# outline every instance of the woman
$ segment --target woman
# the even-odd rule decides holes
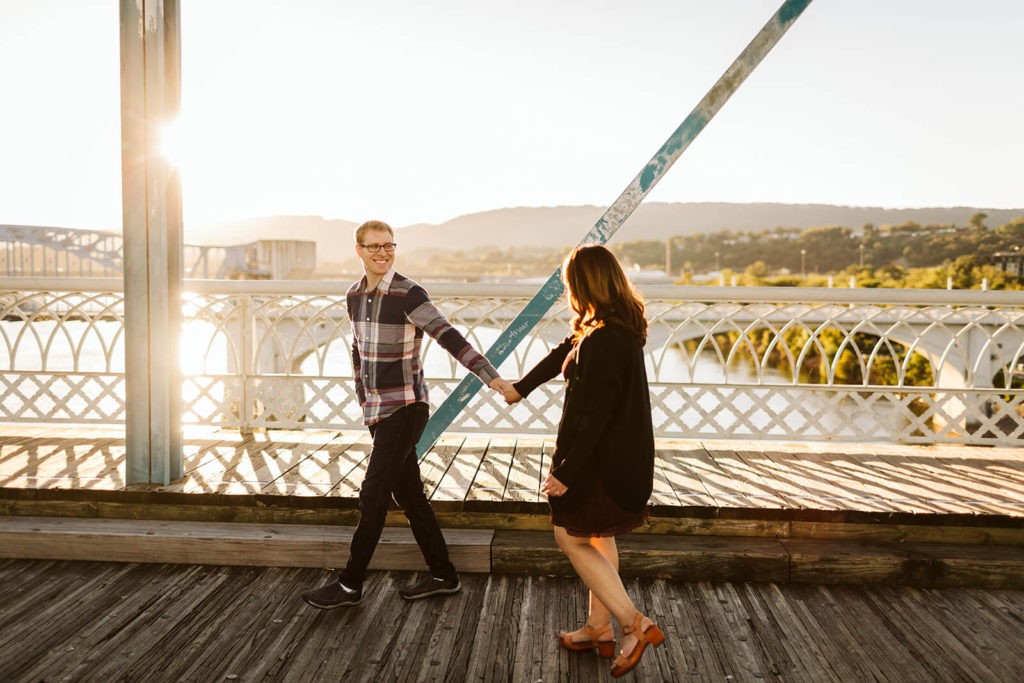
[[[611,252],[601,245],[575,248],[564,260],[562,274],[573,316],[571,334],[518,382],[505,385],[506,402],[514,403],[529,395],[536,387],[561,373],[566,378],[566,395],[550,472],[540,490],[548,495],[556,541],[591,592],[588,618],[582,629],[558,635],[561,645],[571,650],[597,649],[600,656],[611,657],[615,649],[610,617],[619,621],[624,636],[619,656],[613,661],[612,674],[620,677],[638,663],[647,645],[658,645],[665,639],[660,629],[632,605],[619,576],[615,536],[643,525],[648,517],[646,504],[653,487],[654,439],[643,349],[647,330],[643,304]]]

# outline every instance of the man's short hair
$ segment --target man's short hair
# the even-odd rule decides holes
[[[371,230],[387,231],[391,236],[392,240],[394,239],[394,232],[390,225],[380,220],[370,220],[362,223],[355,229],[354,236],[356,244],[362,244],[367,232]]]

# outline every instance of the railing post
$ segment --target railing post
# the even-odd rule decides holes
[[[253,428],[253,420],[254,412],[249,385],[250,375],[254,366],[254,346],[255,341],[253,336],[255,327],[253,317],[255,313],[250,294],[242,297],[242,319],[241,342],[242,355],[241,359],[240,414],[240,430],[244,432],[251,432]]]
[[[126,373],[126,483],[166,483],[183,475],[180,410],[180,373],[177,352],[181,320],[181,228],[180,185],[174,172],[159,152],[160,128],[177,115],[180,98],[180,48],[178,0],[120,0],[122,175]]]

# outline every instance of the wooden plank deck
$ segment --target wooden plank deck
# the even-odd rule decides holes
[[[342,567],[348,559],[354,527],[299,524],[270,525],[229,522],[170,522],[166,521],[53,517],[0,516],[0,556],[5,558],[197,564],[218,564],[277,567]],[[425,571],[427,567],[411,528],[385,528],[368,568],[387,570]],[[491,549],[494,531],[481,529],[443,529],[452,562],[459,572],[492,572]]]
[[[969,515],[1024,518],[1024,449],[951,446],[685,441],[658,441],[653,505],[668,509],[812,510],[923,515]],[[196,429],[186,433],[184,478],[158,490],[171,492],[357,498],[370,444],[366,433],[323,431],[273,431],[250,434]],[[553,443],[551,439],[445,435],[428,454],[421,468],[432,501],[467,510],[493,509],[495,504],[511,510],[544,502],[539,488]],[[0,425],[0,489],[125,490],[123,430],[105,428],[60,428],[43,431],[37,426]]]
[[[399,599],[396,589],[416,575],[397,572],[370,573],[361,606],[328,612],[313,610],[299,600],[298,592],[325,579],[323,570],[8,560],[0,560],[0,680],[192,680],[571,681],[611,680],[607,662],[590,653],[571,653],[556,646],[555,633],[581,622],[587,596],[577,579],[465,574],[460,595],[410,602]],[[647,653],[631,680],[648,681],[936,681],[1007,681],[1024,679],[1024,651],[1019,647],[1024,620],[1024,591],[826,586],[627,580],[627,589],[637,605],[660,625],[667,637],[665,645]]]

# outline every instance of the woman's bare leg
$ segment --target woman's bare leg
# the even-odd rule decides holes
[[[554,530],[556,541],[568,558],[579,576],[599,601],[622,626],[630,626],[637,612],[626,592],[617,569],[601,551],[591,543],[591,539],[570,536],[563,527],[555,526]],[[637,640],[631,635],[623,639],[622,650],[625,654],[631,652]],[[644,629],[651,624],[650,619],[644,619],[641,625]]]
[[[602,603],[593,591],[589,591],[589,606],[587,622],[590,626],[599,628],[610,622],[611,614],[607,607]],[[618,573],[619,562],[617,548],[614,537],[591,537],[588,542],[601,553]],[[589,636],[581,629],[570,633],[571,640],[579,642],[587,640]],[[614,639],[614,633],[610,631],[598,637],[600,641],[610,641]]]

